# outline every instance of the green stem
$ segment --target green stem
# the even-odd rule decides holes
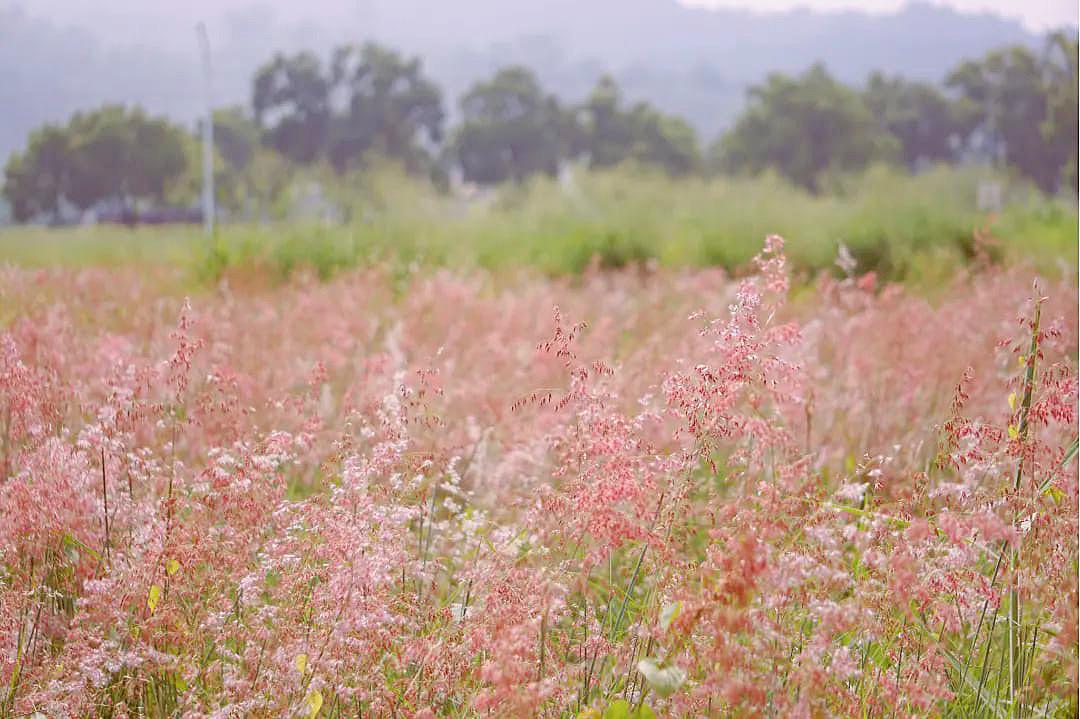
[[[1011,567],[1008,634],[1009,638],[1009,682],[1012,718],[1021,719],[1023,710],[1020,694],[1023,681],[1022,652],[1020,632],[1022,616],[1020,604],[1020,593],[1019,511],[1014,511],[1013,523],[1017,538],[1010,551]],[[1041,310],[1041,300],[1036,298],[1031,340],[1024,380],[1024,394],[1020,412],[1018,434],[1021,450],[1014,483],[1014,500],[1018,498],[1022,482],[1024,463],[1024,450],[1029,432],[1029,414],[1032,400],[1038,351]]]

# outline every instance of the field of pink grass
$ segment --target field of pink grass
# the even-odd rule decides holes
[[[129,717],[462,717],[1075,717],[1077,712],[1077,277],[1035,283],[1024,268],[966,271],[929,298],[855,274],[791,287],[781,239],[772,237],[745,279],[707,270],[594,272],[572,280],[423,271],[402,279],[374,268],[323,282],[299,278],[277,287],[202,289],[186,297],[136,269],[0,270],[0,717]]]

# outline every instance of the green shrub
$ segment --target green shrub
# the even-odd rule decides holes
[[[493,269],[530,267],[549,274],[577,274],[595,262],[604,269],[656,261],[667,267],[720,266],[739,273],[747,267],[768,233],[784,235],[790,260],[798,273],[838,272],[835,262],[841,242],[847,246],[861,271],[876,271],[885,279],[918,280],[977,258],[1026,261],[1045,269],[1077,265],[1077,210],[1064,199],[1046,198],[1022,184],[1006,184],[1006,205],[999,214],[980,212],[974,203],[979,182],[988,178],[984,170],[939,168],[914,176],[884,167],[832,180],[828,194],[813,195],[771,174],[752,179],[698,178],[672,179],[665,174],[627,167],[601,172],[578,171],[567,185],[545,178],[483,192],[469,199],[447,194],[386,168],[343,179],[327,193],[351,220],[344,224],[223,225],[212,241],[204,240],[198,227],[116,228],[14,228],[0,231],[0,260],[28,265],[141,263],[190,266],[194,280],[211,284],[230,270],[264,271],[282,279],[303,268],[324,279],[345,268],[374,263],[402,266],[445,266]]]

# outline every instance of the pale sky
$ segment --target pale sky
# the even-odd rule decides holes
[[[1020,19],[1030,30],[1041,31],[1067,25],[1078,25],[1078,0],[943,0],[939,3],[969,12],[990,11],[1003,16]],[[858,9],[874,12],[893,12],[905,5],[907,0],[680,0],[685,4],[718,7],[752,8],[763,12],[805,7],[817,10],[849,10]]]
[[[204,15],[212,9],[227,11],[255,4],[274,8],[277,15],[303,15],[316,6],[321,13],[334,10],[355,12],[356,8],[365,6],[371,0],[307,0],[301,3],[294,0],[186,0],[182,4],[171,0],[26,0],[0,0],[0,5],[21,4],[34,14],[72,20],[91,19],[105,12],[120,16],[141,14],[168,9],[174,12],[184,12]],[[988,11],[1023,22],[1031,31],[1039,32],[1067,25],[1078,25],[1078,0],[916,0],[950,6],[968,12]],[[765,12],[805,7],[817,10],[860,10],[884,13],[895,12],[910,0],[676,0],[686,5],[741,8]],[[454,0],[429,0],[434,3],[446,3]],[[516,0],[504,0],[511,5]]]

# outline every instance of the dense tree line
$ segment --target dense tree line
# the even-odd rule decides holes
[[[183,174],[188,163],[186,145],[192,142],[187,134],[162,118],[149,117],[138,108],[130,110],[119,106],[106,106],[98,110],[74,115],[66,126],[46,125],[31,134],[26,152],[15,154],[8,162],[5,171],[4,193],[11,203],[15,219],[57,215],[64,201],[84,209],[111,198],[122,201],[132,198],[163,200],[169,183]]]
[[[735,124],[702,153],[691,125],[644,102],[626,103],[612,77],[603,76],[583,103],[569,104],[546,92],[530,68],[510,66],[475,84],[460,100],[460,123],[448,132],[441,90],[425,75],[421,60],[372,43],[338,47],[326,61],[308,52],[273,57],[253,77],[251,108],[230,107],[214,113],[218,184],[226,205],[278,196],[288,185],[293,167],[326,165],[338,173],[350,172],[376,157],[391,158],[411,172],[443,179],[456,168],[465,180],[484,184],[523,180],[535,174],[555,175],[563,162],[576,159],[598,169],[628,162],[657,166],[674,175],[701,172],[753,174],[770,169],[813,191],[833,174],[859,170],[874,162],[901,163],[911,169],[938,162],[986,161],[1012,168],[1048,192],[1077,187],[1077,39],[1074,34],[1054,33],[1041,53],[1011,46],[959,65],[937,86],[874,73],[860,89],[842,84],[819,64],[796,76],[773,74],[749,91],[747,105]],[[46,126],[33,133],[25,150],[6,163],[4,190],[18,220],[58,214],[64,202],[84,209],[109,200],[132,205],[194,195],[198,167],[194,136],[161,118],[150,117],[138,109],[110,106],[73,116],[66,126]]]
[[[734,125],[711,149],[712,166],[727,172],[758,172],[771,167],[804,187],[815,189],[830,172],[856,170],[874,161],[900,162],[914,170],[928,163],[979,160],[1009,166],[1048,192],[1077,185],[1077,37],[1056,33],[1050,36],[1042,56],[1021,47],[1004,48],[979,59],[965,62],[947,75],[943,88],[874,73],[861,91],[840,84],[820,64],[795,77],[774,74],[751,90],[747,107]]]

